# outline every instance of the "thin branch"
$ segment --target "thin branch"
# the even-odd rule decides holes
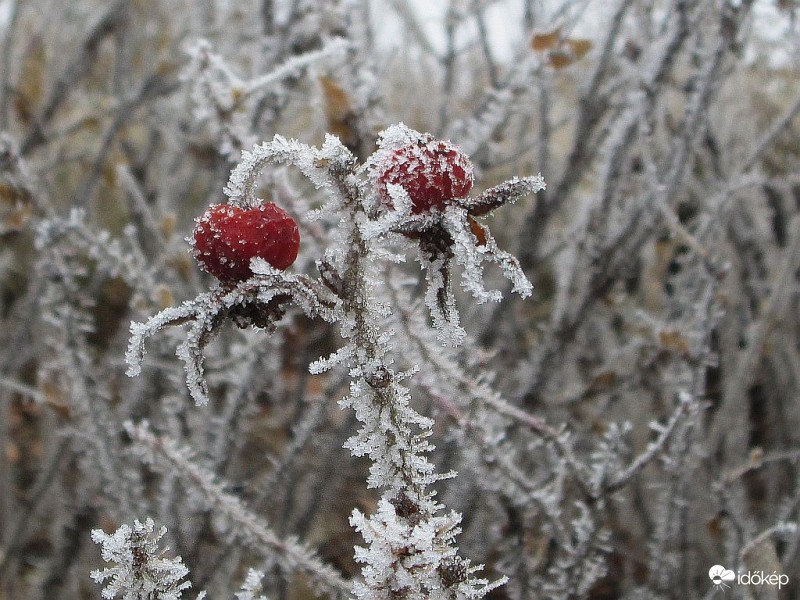
[[[129,422],[125,425],[127,432],[145,453],[145,458],[159,471],[166,470],[177,475],[189,489],[199,492],[204,503],[231,524],[237,537],[253,545],[267,556],[275,556],[283,572],[290,575],[296,569],[308,576],[316,589],[334,598],[345,598],[351,594],[350,585],[330,566],[324,563],[306,546],[291,538],[280,538],[266,525],[264,518],[249,511],[238,498],[225,492],[226,485],[217,481],[214,474],[189,459],[187,450],[179,447],[171,440],[154,435],[146,424],[136,426]]]

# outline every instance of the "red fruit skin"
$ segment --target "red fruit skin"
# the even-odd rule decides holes
[[[399,185],[405,189],[412,201],[412,213],[419,214],[434,209],[442,209],[450,200],[466,196],[473,186],[473,168],[470,160],[462,151],[448,142],[436,140],[431,135],[425,135],[419,141],[392,150],[379,172],[378,179],[378,190],[383,202],[389,206],[393,206],[387,188],[387,184]]]
[[[254,208],[246,209],[226,204],[211,205],[197,221],[193,234],[193,254],[203,270],[224,282],[236,282],[245,280],[253,275],[250,266],[251,258],[260,257],[277,269],[286,269],[295,261],[299,248],[299,232],[297,224],[289,214],[273,203],[266,203]]]

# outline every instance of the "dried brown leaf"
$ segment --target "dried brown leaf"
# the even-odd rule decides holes
[[[556,50],[550,53],[549,59],[551,66],[555,69],[562,69],[570,65],[575,62],[575,57],[569,52],[562,50]]]
[[[593,46],[592,40],[575,38],[566,40],[566,44],[573,54],[575,60],[579,60],[589,52]]]
[[[323,93],[325,114],[328,122],[328,130],[339,137],[345,145],[350,145],[357,139],[357,135],[352,126],[352,120],[353,114],[351,100],[348,94],[336,81],[329,77],[324,76],[319,78]]]
[[[691,348],[689,343],[685,336],[680,331],[674,330],[662,330],[659,334],[659,342],[663,348],[680,353],[683,356],[689,356],[691,352]]]
[[[477,239],[476,246],[482,246],[486,244],[486,233],[485,228],[476,221],[471,215],[467,215],[467,220],[469,224],[471,232],[474,234]]]
[[[560,27],[548,33],[535,34],[531,41],[531,46],[534,51],[540,52],[548,50],[556,46],[560,40],[561,36],[561,29]]]

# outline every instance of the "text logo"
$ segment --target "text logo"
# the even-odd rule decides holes
[[[720,565],[714,565],[709,570],[708,575],[716,589],[726,588],[730,588],[729,584],[734,583],[741,585],[754,585],[758,586],[763,585],[777,586],[779,589],[788,584],[789,576],[785,574],[780,574],[776,572],[769,573],[762,571],[735,572]]]
[[[727,583],[734,581],[736,577],[735,573],[731,570],[726,568],[721,565],[714,565],[709,570],[709,577],[716,588],[726,588],[730,587]]]

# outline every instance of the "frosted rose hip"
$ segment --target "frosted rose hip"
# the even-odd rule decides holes
[[[418,141],[390,150],[384,164],[379,167],[378,188],[382,199],[388,206],[392,204],[387,187],[388,183],[398,185],[405,189],[411,200],[413,213],[418,214],[434,208],[441,209],[452,199],[465,197],[473,186],[473,168],[470,160],[460,149],[448,142],[437,140],[428,134],[423,134]]]
[[[299,232],[297,224],[289,214],[273,203],[266,203],[254,208],[244,209],[226,204],[211,205],[197,221],[193,234],[193,254],[203,270],[223,281],[242,281],[253,275],[250,266],[251,258],[260,257],[277,269],[286,269],[295,261],[299,247]]]

